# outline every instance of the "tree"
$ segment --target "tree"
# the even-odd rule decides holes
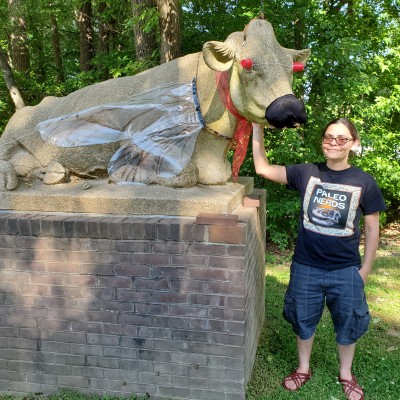
[[[0,67],[3,73],[4,78],[5,82],[15,106],[16,110],[23,108],[25,104],[19,91],[15,84],[11,68],[7,60],[7,56],[0,47]]]
[[[144,61],[149,59],[157,48],[156,36],[156,32],[152,24],[152,17],[153,17],[156,5],[155,0],[131,0],[133,18],[134,24],[133,28],[135,45],[135,53],[137,61]]]
[[[106,1],[100,1],[98,7],[99,20],[98,35],[98,42],[97,53],[101,56],[108,57],[110,50],[110,42],[112,34],[111,26],[107,18],[107,14],[108,6]],[[109,70],[108,65],[103,65],[101,69],[102,69],[102,74],[101,72],[102,79],[107,79],[109,75]]]
[[[60,83],[65,81],[64,71],[63,66],[62,55],[60,41],[57,19],[54,13],[50,13],[51,31],[51,35],[55,67],[57,72],[57,81]]]
[[[178,0],[156,0],[159,13],[160,39],[160,62],[163,63],[170,61],[175,58],[179,57],[181,54],[181,40],[180,17],[180,8]]]
[[[249,20],[261,13],[271,22],[280,45],[290,48],[311,48],[311,55],[304,73],[294,76],[294,93],[304,98],[308,114],[308,122],[301,130],[302,138],[294,131],[270,130],[265,136],[270,160],[276,163],[283,164],[321,160],[320,133],[324,125],[332,118],[346,116],[355,122],[360,131],[364,149],[363,155],[352,162],[376,177],[389,206],[388,218],[398,218],[400,206],[400,77],[398,70],[400,63],[400,8],[398,2],[390,0],[274,0],[258,3],[251,0],[222,1],[190,0],[151,0],[8,0],[0,3],[0,42],[8,64],[2,63],[3,74],[13,77],[13,84],[8,85],[0,78],[0,126],[4,125],[15,107],[9,96],[10,88],[22,87],[25,104],[34,105],[47,95],[65,95],[83,86],[112,77],[131,75],[155,64],[155,48],[160,49],[161,61],[165,62],[179,55],[201,51],[203,43],[209,40],[225,40],[230,33],[243,29]],[[268,189],[268,233],[274,241],[283,247],[295,241],[298,207],[297,195],[281,186],[269,183],[255,176],[250,150],[240,173],[255,177],[255,185]],[[78,27],[74,15],[78,3],[81,7],[81,13],[85,19]],[[82,51],[78,44],[80,33],[84,46]],[[80,54],[85,55],[81,63],[85,68],[79,69]],[[57,73],[64,70],[64,83]],[[137,12],[133,17],[133,5],[138,5]],[[53,33],[58,32],[58,39],[51,40]],[[133,36],[143,40],[134,42]]]
[[[76,17],[78,22],[80,37],[79,44],[80,42],[80,66],[81,70],[86,72],[90,71],[92,67],[91,62],[94,54],[93,41],[92,13],[92,4],[90,0],[85,0],[77,11]]]
[[[9,12],[9,16],[11,24],[10,45],[11,43],[11,55],[13,67],[18,71],[23,72],[27,71],[30,66],[30,59],[26,31],[26,24],[24,12],[24,4],[23,0],[8,0]]]

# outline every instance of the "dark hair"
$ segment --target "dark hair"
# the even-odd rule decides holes
[[[355,126],[349,119],[345,118],[336,118],[328,123],[325,127],[322,133],[322,137],[324,136],[328,127],[334,124],[341,124],[345,125],[351,134],[352,138],[356,140],[360,141],[360,137],[356,127]]]

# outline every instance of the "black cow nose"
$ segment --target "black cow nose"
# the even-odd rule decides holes
[[[304,124],[307,120],[307,115],[305,110],[304,103],[296,98],[293,94],[289,94],[278,98],[274,101],[267,107],[265,115],[266,119],[271,126],[278,128],[292,128],[299,124]]]

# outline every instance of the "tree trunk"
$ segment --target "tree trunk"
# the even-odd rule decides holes
[[[295,0],[293,4],[294,4],[293,29],[294,27],[294,48],[299,50],[304,48],[305,36],[305,20],[304,13],[305,15],[304,5],[304,1],[300,0]]]
[[[157,48],[156,37],[156,33],[154,29],[146,30],[146,25],[147,23],[146,18],[141,18],[146,10],[157,7],[156,6],[155,0],[131,0],[132,12],[135,21],[133,29],[134,33],[135,48],[136,56],[136,60],[143,61],[150,58],[153,53]]]
[[[181,54],[181,39],[180,16],[179,0],[156,0],[159,13],[159,21],[161,41],[160,44],[160,62],[164,63],[180,56]]]
[[[37,15],[28,13],[27,16],[27,26],[29,26],[29,33],[30,39],[29,43],[30,63],[30,74],[35,77],[38,82],[45,82],[47,73],[46,62],[43,61],[47,58],[46,57],[45,49],[46,45],[45,41],[48,42],[48,37],[43,35],[43,22],[38,17],[37,19]]]
[[[29,48],[27,44],[26,27],[25,17],[23,13],[23,0],[8,0],[9,17],[12,27],[12,31],[10,36],[11,46],[11,56],[12,64],[16,71],[25,72],[29,70],[30,66]]]
[[[91,1],[85,1],[81,6],[77,12],[77,19],[79,28],[80,36],[80,65],[81,71],[87,72],[91,70],[91,62],[94,53],[93,48],[93,38],[92,15],[92,6]]]
[[[65,81],[61,49],[59,33],[58,28],[57,20],[56,16],[52,13],[50,17],[51,21],[51,34],[52,40],[53,56],[56,69],[57,73],[57,81],[61,83]]]
[[[98,31],[99,29],[98,38],[98,45],[97,50],[98,54],[106,56],[110,53],[111,29],[111,25],[109,21],[105,17],[108,6],[105,1],[101,1],[98,6],[99,24]],[[108,64],[103,64],[97,68],[101,71],[101,79],[106,80],[109,76],[109,71]]]
[[[18,89],[15,85],[13,76],[12,71],[9,64],[7,60],[7,56],[0,47],[0,67],[3,73],[5,82],[8,89],[11,97],[15,105],[16,110],[23,108],[25,104],[20,93]]]
[[[103,16],[108,7],[106,2],[105,1],[101,1],[98,6],[99,22],[99,33],[98,52],[101,53],[108,54],[109,50],[109,45],[110,31],[109,26],[107,22],[104,18]]]

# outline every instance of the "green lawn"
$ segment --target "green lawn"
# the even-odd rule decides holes
[[[251,381],[248,386],[247,395],[248,400],[282,400],[286,399],[297,400],[328,400],[345,399],[341,387],[337,380],[338,360],[333,329],[329,314],[326,310],[318,327],[311,361],[313,373],[312,379],[298,392],[286,392],[281,385],[282,380],[297,366],[295,339],[289,324],[285,322],[282,316],[282,303],[289,277],[290,254],[278,254],[267,255],[266,298],[266,315],[264,327],[261,336]],[[400,234],[399,225],[394,225],[391,229],[383,230],[381,244],[373,270],[367,282],[366,292],[372,318],[369,331],[360,340],[357,345],[354,363],[354,372],[359,382],[364,388],[366,400],[400,400],[400,394]]]

